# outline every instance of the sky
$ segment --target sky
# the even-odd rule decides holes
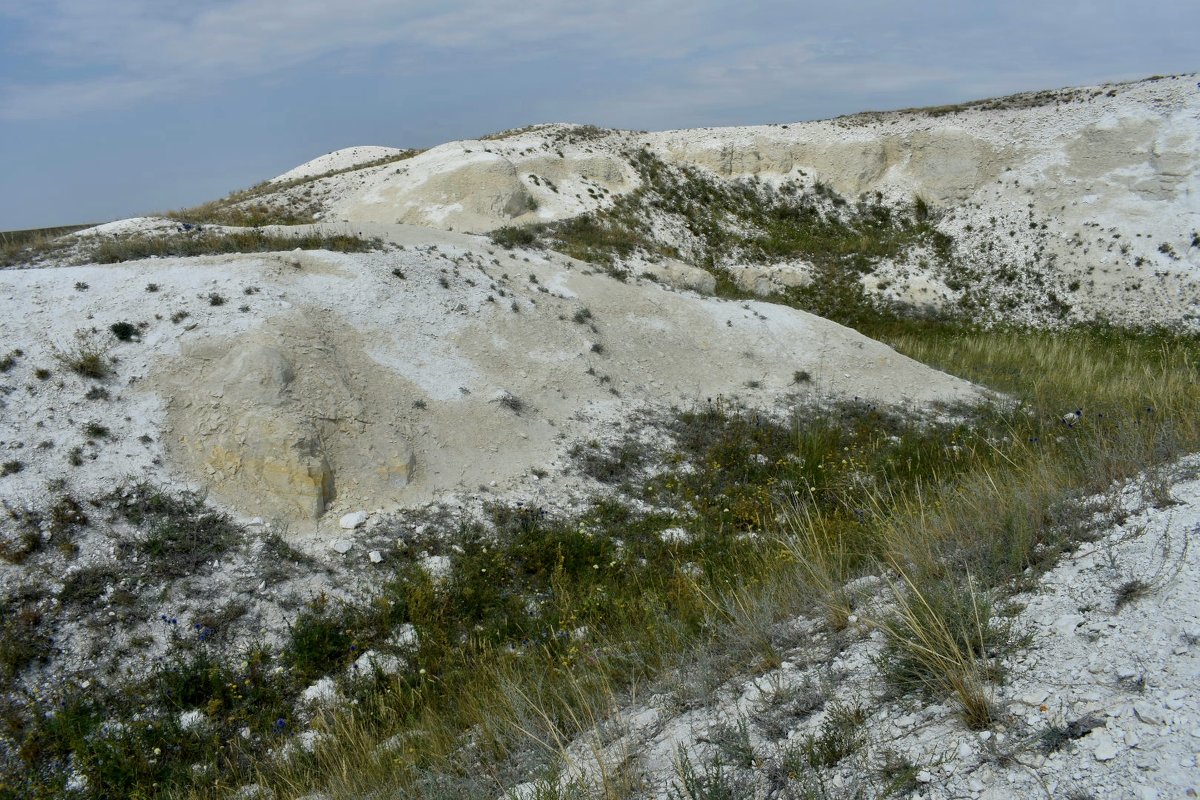
[[[257,183],[331,150],[358,145],[424,147],[538,122],[574,122],[644,130],[811,120],[849,113],[965,101],[1022,91],[1200,71],[1200,3],[1195,0],[840,0],[637,0],[423,0],[0,0],[0,231],[110,220],[193,205]]]

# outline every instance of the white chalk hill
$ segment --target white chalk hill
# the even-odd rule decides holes
[[[7,395],[0,440],[20,449],[26,469],[5,479],[12,496],[37,497],[48,480],[66,478],[82,489],[104,489],[126,475],[201,488],[244,515],[309,520],[355,508],[408,505],[484,486],[527,494],[543,470],[557,490],[578,486],[564,452],[575,442],[605,438],[639,408],[699,405],[732,396],[769,408],[792,394],[898,403],[965,400],[977,396],[976,388],[910,360],[845,327],[777,304],[712,299],[713,277],[692,263],[639,261],[626,283],[551,251],[502,251],[481,234],[501,226],[563,219],[606,208],[641,184],[632,154],[648,150],[664,163],[692,165],[718,181],[756,177],[766,185],[827,185],[851,199],[865,192],[902,204],[922,196],[963,255],[983,249],[998,269],[1036,255],[1046,286],[1076,285],[1075,305],[1128,321],[1194,324],[1200,221],[1200,98],[1193,75],[1110,87],[1038,93],[932,112],[893,112],[790,125],[643,133],[551,124],[479,141],[454,142],[418,154],[385,147],[352,148],[324,156],[277,177],[253,202],[318,204],[323,226],[383,237],[389,249],[365,254],[313,252],[158,259],[118,265],[0,271],[0,339],[24,353],[6,379],[27,382],[28,390]],[[92,382],[61,370],[52,382],[32,377],[78,336],[103,344],[118,361],[104,387],[112,399],[98,402]],[[954,295],[919,255],[888,265],[890,292],[940,285],[946,302]],[[758,267],[747,287],[797,280],[795,264]],[[170,231],[163,221],[135,220],[101,226],[99,234]],[[107,329],[118,320],[144,324],[139,339],[117,343]]]
[[[1119,323],[1200,326],[1195,310],[1200,298],[1200,85],[1193,74],[1121,84],[1037,92],[943,108],[863,114],[816,122],[642,133],[557,124],[537,126],[481,140],[451,142],[395,163],[354,170],[281,191],[278,201],[316,198],[323,220],[351,223],[405,223],[456,231],[487,232],[503,226],[562,220],[605,207],[642,185],[629,154],[646,150],[666,163],[694,166],[720,180],[758,179],[773,186],[825,184],[850,200],[877,196],[897,207],[922,197],[933,211],[939,230],[954,238],[959,263],[981,263],[992,295],[991,317],[1043,323],[1044,316],[1006,297],[1006,287],[1017,281],[1037,283],[1036,293],[1073,319],[1105,318]],[[888,298],[937,307],[952,307],[965,290],[920,253],[883,266],[864,282]],[[387,148],[350,148],[320,158],[280,176],[277,181],[365,163],[388,153]],[[755,266],[744,285],[764,293],[799,281],[796,264]],[[745,264],[724,264],[738,275]]]

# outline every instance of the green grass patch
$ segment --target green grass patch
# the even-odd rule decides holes
[[[288,251],[296,249],[309,250],[321,249],[342,252],[363,252],[383,248],[382,240],[368,239],[352,234],[332,234],[315,232],[298,234],[275,234],[256,229],[227,232],[205,231],[164,235],[137,235],[85,240],[81,254],[76,259],[79,264],[93,263],[106,264],[156,257]]]

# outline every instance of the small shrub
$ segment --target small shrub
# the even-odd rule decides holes
[[[239,541],[241,531],[228,517],[207,508],[202,498],[191,493],[169,494],[145,484],[140,484],[127,493],[116,493],[109,498],[119,504],[120,513],[132,523],[148,528],[149,532],[139,544],[139,550],[149,557],[155,572],[163,578],[176,578],[197,573]]]
[[[866,718],[865,710],[857,706],[844,706],[838,705],[831,708],[818,733],[806,736],[802,742],[801,746],[809,766],[814,769],[833,766],[860,748],[866,740],[863,728]]]
[[[922,197],[918,195],[914,201],[914,218],[919,222],[925,222],[929,217],[930,210],[927,201]]]
[[[111,585],[115,585],[119,580],[119,576],[113,568],[104,566],[89,566],[72,573],[66,579],[58,595],[59,601],[65,605],[90,606],[100,599]]]
[[[37,515],[28,515],[21,520],[22,524],[15,531],[5,530],[0,532],[0,558],[13,564],[21,564],[31,555],[41,549],[44,543],[37,525],[41,522]]]
[[[49,651],[50,639],[40,630],[41,614],[32,604],[24,603],[19,605],[7,602],[0,606],[0,676],[6,684],[19,674],[29,663]]]
[[[735,726],[725,725],[718,728],[712,737],[713,743],[717,746],[722,761],[740,769],[751,769],[754,765],[757,757],[751,741],[748,723],[744,718],[739,718]]]
[[[34,374],[37,379],[42,381],[47,380],[51,377],[52,371],[46,368],[41,367],[34,369]]]
[[[793,373],[793,378],[792,383],[796,385],[808,384],[812,382],[812,375],[806,370],[798,370]]]
[[[84,526],[88,523],[89,519],[79,502],[69,495],[63,495],[49,510],[49,528],[51,533],[56,535],[65,533],[75,528]]]
[[[226,303],[226,299],[218,293],[215,292],[208,295],[208,301],[210,306],[218,307],[222,306]]]
[[[490,238],[493,243],[510,250],[516,247],[533,247],[538,245],[538,234],[532,229],[527,227],[505,226],[490,232]]]
[[[315,599],[298,616],[290,627],[290,637],[283,654],[283,659],[291,668],[301,682],[308,682],[320,677],[349,662],[354,654],[354,638],[347,628],[346,620],[334,613],[324,595]]]
[[[602,449],[598,444],[590,446],[577,445],[569,452],[582,472],[595,480],[608,484],[618,484],[628,479],[647,462],[646,448],[634,438],[630,437],[618,444]]]
[[[101,380],[109,376],[112,372],[111,364],[107,356],[107,349],[99,344],[80,340],[74,347],[68,350],[57,350],[54,355],[57,360],[70,370],[84,377]]]
[[[685,751],[681,749],[677,758],[676,771],[678,777],[669,788],[667,796],[672,800],[741,800],[753,796],[753,780],[746,772],[731,770],[718,759],[714,762],[705,766],[699,772]]]
[[[391,274],[395,277],[401,280],[406,280],[406,274],[399,268],[395,268],[391,270]]]
[[[578,324],[587,324],[592,320],[593,316],[589,308],[585,307],[576,311],[572,318],[572,321]]]
[[[10,460],[0,465],[0,477],[2,477],[17,474],[23,471],[25,466],[24,463],[18,460]]]
[[[170,318],[173,323],[177,324],[188,318],[191,315],[185,310],[181,310],[172,314],[171,318]]]
[[[89,289],[89,284],[83,281],[79,281],[74,284],[74,288],[78,291],[85,291]]]
[[[16,364],[17,353],[15,351],[7,354],[0,359],[0,372],[9,372]]]
[[[126,342],[133,340],[138,335],[139,331],[136,325],[123,321],[112,323],[110,330],[119,341]]]
[[[111,434],[111,430],[106,426],[98,422],[90,421],[84,425],[83,431],[85,435],[89,440],[110,438]]]
[[[146,292],[150,293],[154,293],[159,292],[160,288],[159,284],[151,282],[147,284],[145,288]]]
[[[509,393],[505,393],[496,401],[503,407],[512,411],[519,416],[526,407],[525,402],[519,398]]]
[[[1122,607],[1139,599],[1149,595],[1151,588],[1150,584],[1140,579],[1135,578],[1126,581],[1116,588],[1115,593],[1115,610],[1119,611]]]

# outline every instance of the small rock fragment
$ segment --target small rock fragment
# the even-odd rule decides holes
[[[1106,762],[1115,758],[1118,754],[1119,750],[1116,744],[1111,737],[1105,732],[1094,734],[1096,742],[1093,752],[1094,757],[1097,761]]]
[[[1072,614],[1068,614],[1060,617],[1052,623],[1051,629],[1060,635],[1065,636],[1073,633],[1078,626],[1084,622],[1083,616]]]
[[[1135,703],[1133,707],[1135,714],[1140,721],[1147,724],[1156,725],[1162,725],[1165,721],[1165,717],[1161,709],[1149,702],[1145,701],[1140,701]]]
[[[340,528],[347,530],[353,530],[363,525],[366,521],[368,516],[367,512],[359,510],[355,512],[349,513],[341,517],[339,521]]]

